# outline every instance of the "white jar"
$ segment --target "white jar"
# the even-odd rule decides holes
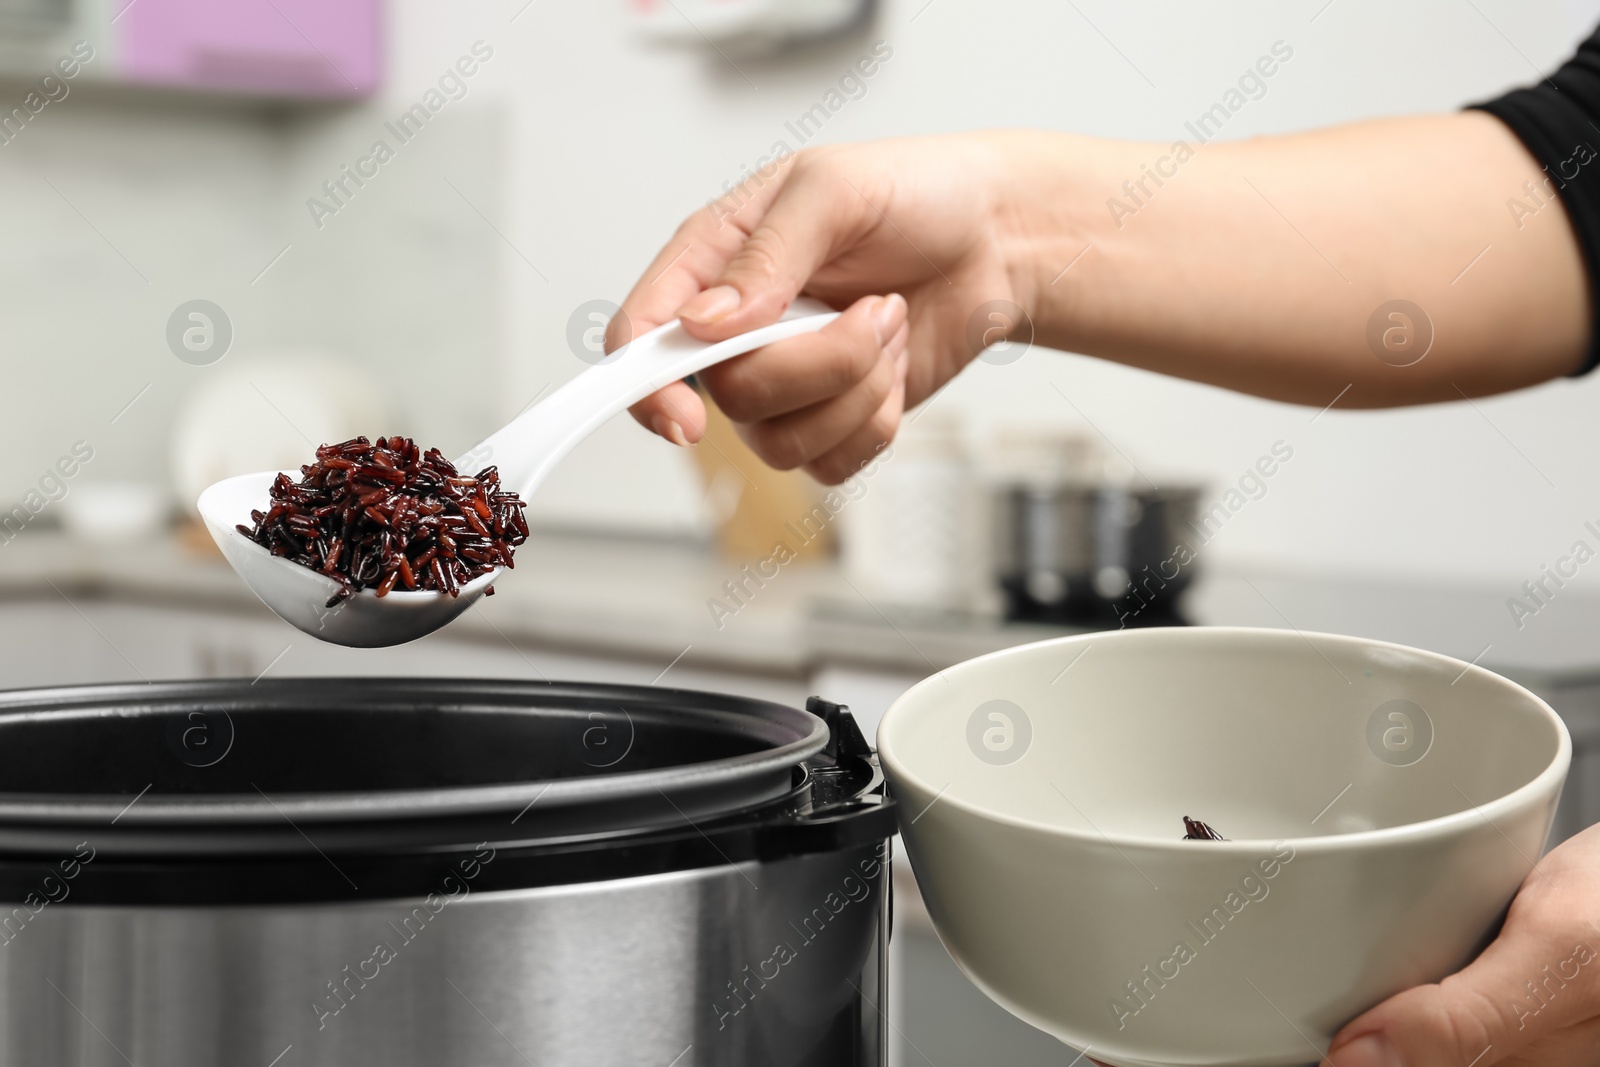
[[[973,607],[987,581],[981,541],[981,507],[968,446],[960,423],[953,418],[926,414],[903,425],[893,445],[861,473],[862,493],[843,514],[842,563],[845,576],[858,592],[875,604],[953,610]]]

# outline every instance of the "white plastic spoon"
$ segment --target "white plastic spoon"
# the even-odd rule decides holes
[[[815,300],[798,299],[779,322],[712,345],[690,338],[676,320],[636,339],[600,364],[590,367],[474,448],[457,465],[474,473],[491,462],[499,467],[503,485],[527,500],[560,460],[601,424],[659,388],[719,362],[789,337],[818,330],[839,316]],[[353,647],[382,647],[413,641],[444,626],[472,605],[502,575],[499,568],[464,585],[456,597],[432,591],[394,591],[381,598],[367,588],[330,609],[326,604],[341,588],[333,580],[309,568],[276,556],[237,531],[236,524],[251,525],[251,509],[266,509],[276,470],[232,477],[206,488],[196,506],[224,556],[263,602],[288,623],[321,640]]]

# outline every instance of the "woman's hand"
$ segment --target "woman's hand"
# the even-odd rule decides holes
[[[1421,986],[1398,994],[1349,1023],[1336,1035],[1328,1056],[1335,1067],[1589,1067],[1600,1064],[1600,825],[1573,837],[1544,857],[1524,882],[1498,938],[1467,968],[1435,985]]]
[[[803,468],[823,483],[837,483],[849,476],[893,438],[904,410],[931,395],[977,354],[968,341],[969,318],[988,300],[1020,302],[1007,249],[1005,135],[963,135],[839,146],[801,152],[689,217],[644,273],[613,322],[614,335],[625,322],[635,336],[677,316],[701,340],[720,340],[775,321],[802,291],[846,311],[839,320],[815,334],[790,339],[702,371],[698,378],[759,457],[778,469]],[[677,383],[636,404],[632,412],[643,425],[680,444],[698,442],[706,427],[702,399],[684,383]],[[988,331],[990,344],[1021,323],[996,321]],[[613,349],[629,338],[612,335],[607,340]]]

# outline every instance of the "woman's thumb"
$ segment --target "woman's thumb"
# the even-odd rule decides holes
[[[1540,943],[1531,938],[1502,936],[1466,969],[1436,985],[1421,986],[1396,995],[1344,1027],[1330,1048],[1329,1059],[1337,1067],[1490,1067],[1537,1040],[1585,1018],[1600,986],[1600,958],[1587,942]]]
[[[841,224],[841,208],[835,196],[798,173],[786,183],[777,198],[712,284],[686,302],[677,312],[691,334],[704,340],[724,339],[776,321],[834,250]]]

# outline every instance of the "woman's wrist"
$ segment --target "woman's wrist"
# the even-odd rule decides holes
[[[993,135],[1000,172],[991,208],[993,225],[1017,301],[1031,319],[1036,342],[1054,347],[1066,347],[1076,325],[1084,322],[1085,295],[1103,266],[1093,261],[1096,246],[1104,243],[1110,223],[1105,206],[1119,143],[1066,134],[1038,131],[1013,131]]]

